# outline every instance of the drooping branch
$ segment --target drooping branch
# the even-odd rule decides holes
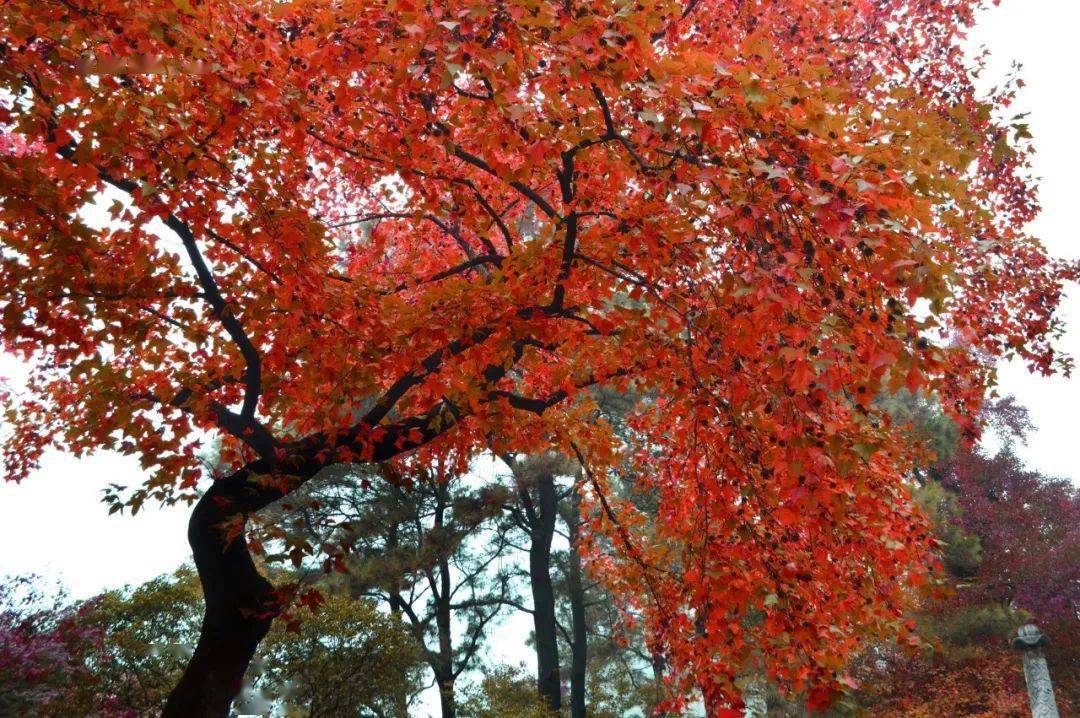
[[[474,259],[478,256],[463,236],[459,228],[452,226],[442,219],[431,213],[418,214],[406,212],[387,211],[367,214],[357,217],[352,217],[327,225],[332,229],[385,219],[422,219],[432,223],[456,242],[469,259]],[[488,238],[478,234],[478,238],[490,256],[498,256],[497,250]]]
[[[587,462],[583,453],[580,448],[574,441],[570,445],[601,506],[604,517],[615,529],[627,552],[627,556],[638,565],[658,611],[662,613],[664,609],[651,576],[653,572],[664,571],[661,567],[655,566],[645,558],[639,548],[634,542],[630,532],[618,518],[608,499],[607,494],[602,487]]]
[[[280,276],[242,248],[208,227],[206,233],[218,243],[233,251],[254,267],[268,276],[278,285],[282,285],[282,280]]]

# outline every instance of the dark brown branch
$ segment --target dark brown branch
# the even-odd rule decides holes
[[[484,160],[455,144],[453,151],[454,156],[482,170],[492,176],[504,182],[532,201],[535,205],[549,217],[559,219],[559,214],[555,209],[543,196],[527,185],[519,181],[506,181]]]
[[[582,452],[575,442],[571,442],[570,444],[582,469],[596,494],[604,514],[608,521],[612,524],[624,545],[629,556],[640,566],[657,608],[663,610],[657,593],[649,574],[658,569],[646,561],[632,540],[628,529],[620,522],[609,503],[606,495],[588,465]]]
[[[459,95],[473,99],[488,101],[494,99],[494,91],[489,80],[482,77],[480,79],[485,88],[486,93],[482,94],[464,89],[455,84],[452,86]]]
[[[680,21],[688,17],[696,8],[700,0],[690,0],[684,8],[678,19]],[[654,43],[658,42],[666,36],[670,28],[670,24],[656,32],[654,32],[650,39]]]
[[[487,327],[473,333],[469,338],[454,341],[430,354],[420,362],[420,366],[399,378],[382,394],[371,409],[365,414],[358,427],[366,426],[373,427],[383,420],[398,402],[409,390],[440,369],[445,361],[484,341],[494,333],[494,327]]]
[[[506,242],[508,251],[513,251],[513,238],[509,229],[502,217],[490,204],[486,197],[480,191],[472,181],[463,179],[459,181],[469,187],[473,191],[482,207],[491,218],[502,234]]]
[[[257,406],[261,391],[261,359],[257,350],[240,322],[228,306],[220,291],[215,278],[203,258],[195,238],[189,226],[171,213],[165,218],[165,224],[179,236],[182,242],[213,312],[240,351],[245,361],[245,394],[240,417],[247,426],[254,423]]]
[[[407,212],[383,212],[374,213],[352,218],[328,225],[331,229],[385,219],[422,219],[430,222],[435,225],[446,234],[456,241],[466,255],[471,259],[476,256],[471,247],[461,234],[460,230],[450,225],[433,214],[427,213],[419,215]],[[479,236],[480,241],[485,247],[490,255],[497,255],[497,250],[486,237]]]
[[[376,156],[362,153],[327,138],[311,130],[307,132],[309,136],[327,146],[337,150],[357,159],[362,159],[379,164],[385,164],[385,160]]]
[[[416,284],[423,284],[440,281],[474,268],[489,265],[501,266],[505,257],[498,255],[478,255],[445,270],[436,273],[426,278],[418,280],[414,283],[404,282],[398,284],[393,291],[397,292]]]
[[[544,398],[525,397],[506,390],[496,390],[489,393],[492,398],[504,398],[513,408],[541,415],[548,409],[565,400],[568,396],[566,390],[560,390]]]
[[[601,109],[606,129],[606,133],[600,140],[614,140],[620,143],[645,173],[657,172],[669,169],[674,165],[676,159],[672,158],[668,163],[661,165],[650,164],[639,154],[631,141],[620,133],[616,128],[610,108],[605,97],[599,87],[595,83],[592,87],[593,93]]]
[[[245,362],[245,394],[240,415],[221,407],[217,412],[219,419],[223,419],[222,428],[249,445],[263,456],[266,451],[273,451],[275,442],[254,416],[261,393],[261,360],[258,352],[239,321],[229,308],[221,293],[215,278],[203,258],[193,233],[188,225],[170,211],[163,221],[181,240],[203,291],[202,296],[239,350]],[[99,178],[104,182],[131,195],[141,194],[141,187],[132,180],[116,177],[104,169],[96,166]],[[58,156],[75,164],[79,162],[75,159],[76,145],[73,141],[57,150]],[[55,141],[55,120],[49,117],[49,141]]]

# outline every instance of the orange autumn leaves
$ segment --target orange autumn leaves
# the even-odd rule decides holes
[[[191,491],[201,471],[196,455],[207,432],[225,437],[222,461],[280,475],[342,460],[391,460],[412,450],[467,456],[488,450],[579,452],[591,469],[593,570],[642,610],[655,649],[669,665],[675,695],[700,689],[715,710],[738,697],[734,677],[751,664],[793,689],[833,692],[845,657],[867,633],[895,629],[904,590],[928,562],[929,534],[909,503],[903,479],[914,455],[873,400],[900,388],[933,392],[959,417],[972,416],[999,357],[1016,354],[1044,372],[1062,365],[1051,345],[1061,286],[1074,270],[1050,260],[1022,226],[1036,211],[1023,148],[1007,124],[1008,92],[980,99],[957,44],[977,3],[890,1],[508,2],[26,2],[10,0],[2,8],[3,135],[35,151],[0,155],[3,342],[33,366],[29,388],[13,407],[5,451],[11,478],[25,477],[44,448],[115,449],[138,455],[149,473],[141,495],[172,499]],[[591,387],[630,388],[644,397],[628,421],[638,449],[627,449],[596,416]],[[163,68],[198,63],[202,73],[87,74],[134,57],[160,57]],[[629,462],[655,513],[618,498],[613,471]],[[104,219],[78,210],[105,191]]]

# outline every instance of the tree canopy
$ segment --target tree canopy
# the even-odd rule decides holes
[[[898,630],[905,586],[924,575],[931,535],[903,483],[918,454],[874,399],[901,389],[934,392],[968,438],[997,359],[1018,356],[1039,372],[1068,367],[1052,350],[1060,288],[1075,269],[1052,260],[1023,227],[1036,211],[1022,121],[1008,116],[1011,85],[981,97],[959,43],[980,0],[515,0],[493,3],[470,0],[261,0],[9,0],[0,9],[0,341],[32,366],[28,387],[12,395],[3,452],[8,479],[23,479],[50,446],[79,453],[107,447],[139,456],[148,478],[129,501],[194,499],[202,473],[197,451],[209,435],[223,437],[223,473],[202,491],[189,531],[208,606],[200,641],[167,715],[223,715],[280,602],[247,553],[243,522],[333,463],[447,459],[463,464],[479,452],[562,453],[581,463],[590,570],[638,610],[678,692],[701,691],[713,716],[739,703],[735,675],[754,660],[781,684],[828,702],[846,657],[868,631]],[[640,449],[628,457],[588,391],[599,384],[646,395],[626,420]],[[654,522],[607,490],[614,466],[630,461],[658,507]]]

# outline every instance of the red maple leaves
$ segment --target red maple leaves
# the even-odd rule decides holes
[[[226,437],[221,459],[239,482],[263,473],[280,477],[236,510],[256,510],[335,460],[386,460],[425,445],[430,452],[562,449],[593,465],[595,501],[626,452],[595,413],[589,387],[633,388],[645,397],[629,421],[642,447],[633,460],[658,508],[654,519],[615,499],[595,511],[595,570],[645,609],[652,637],[680,683],[723,703],[736,695],[731,678],[757,655],[781,683],[831,692],[844,657],[868,630],[887,630],[899,614],[904,585],[921,575],[928,537],[903,488],[911,454],[873,401],[884,391],[933,391],[957,417],[973,416],[997,357],[1016,354],[1045,372],[1059,363],[1050,345],[1062,282],[1073,275],[1022,230],[1035,208],[1024,148],[1013,145],[998,111],[1006,98],[978,98],[957,43],[977,2],[730,1],[434,3],[298,0],[285,3],[7,2],[2,11],[2,130],[12,151],[0,152],[3,343],[36,368],[4,448],[11,478],[25,477],[45,445],[80,451],[109,447],[139,453],[149,473],[145,493],[171,500],[195,484],[197,447],[208,431]],[[104,74],[107,58],[160,57],[161,67],[203,67],[199,73]],[[79,211],[102,194],[113,207],[103,213]]]

